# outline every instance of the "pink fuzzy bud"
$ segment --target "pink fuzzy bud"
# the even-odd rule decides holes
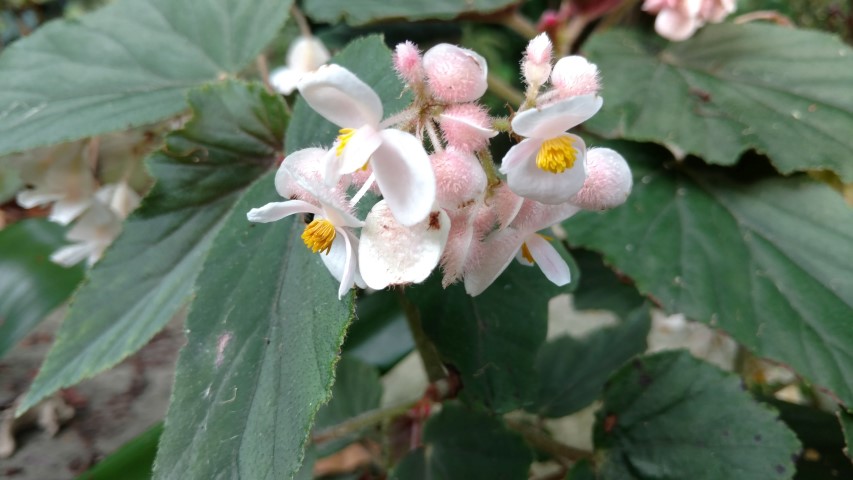
[[[421,60],[420,52],[416,45],[409,41],[396,45],[393,57],[394,66],[400,77],[409,85],[415,85],[423,82],[424,72]]]
[[[440,115],[439,124],[444,138],[450,146],[464,151],[471,152],[484,148],[489,139],[497,135],[497,131],[490,129],[491,120],[485,109],[477,104],[466,103],[453,105],[448,108]]]
[[[487,88],[487,65],[485,59],[474,51],[447,44],[439,44],[428,50],[423,57],[423,65],[431,92],[440,101],[455,103],[474,101],[483,95]]]
[[[431,155],[431,160],[436,180],[436,196],[439,206],[449,211],[454,211],[470,205],[483,196],[487,181],[485,173],[474,155],[452,148]]]
[[[569,56],[560,59],[555,65],[551,74],[551,82],[553,86],[559,94],[558,98],[565,98],[582,95],[597,94],[600,89],[600,83],[597,66],[589,62],[584,58],[579,56]]]
[[[585,165],[587,174],[583,187],[570,201],[577,206],[589,210],[602,210],[612,208],[624,203],[631,191],[633,182],[630,169],[624,158],[618,153],[608,148],[593,148],[588,151]]]
[[[530,41],[526,49],[524,59],[522,63],[522,72],[527,83],[535,88],[537,88],[545,83],[551,73],[552,45],[551,41],[546,33],[541,33]]]

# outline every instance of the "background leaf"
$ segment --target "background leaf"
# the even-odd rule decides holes
[[[123,232],[94,267],[76,296],[54,344],[20,409],[24,410],[52,392],[75,383],[114,365],[141,347],[175,315],[188,301],[193,283],[213,237],[245,188],[269,169],[281,150],[281,135],[287,119],[280,96],[267,94],[262,87],[232,82],[196,90],[189,96],[196,115],[185,128],[170,135],[165,148],[148,158],[148,166],[157,183],[135,213],[126,221]]]
[[[414,349],[414,342],[396,293],[390,290],[383,290],[360,296],[357,301],[356,310],[356,317],[349,328],[343,348],[345,353],[379,369],[383,374]]]
[[[492,13],[518,3],[517,0],[469,0],[465,2],[460,2],[456,0],[435,0],[427,2],[390,2],[379,0],[350,0],[345,2],[338,0],[305,0],[304,7],[305,13],[315,21],[327,23],[337,23],[343,21],[352,25],[358,25],[376,21],[394,19],[417,20],[433,19],[444,20],[450,20],[464,14],[485,14]]]
[[[153,427],[122,446],[116,451],[110,454],[91,469],[77,477],[77,480],[113,480],[119,478],[123,480],[147,480],[151,478],[157,448],[163,429],[162,422]]]
[[[600,254],[589,250],[581,249],[573,249],[571,253],[574,258],[581,273],[577,288],[572,295],[574,307],[579,310],[608,310],[614,312],[617,316],[624,318],[643,304],[645,300],[627,278],[621,278],[609,267],[605,265]]]
[[[190,88],[238,72],[249,63],[276,34],[286,18],[291,0],[261,0],[250,2],[238,0],[198,0],[190,2],[177,2],[170,0],[122,0],[76,20],[52,21],[6,49],[0,60],[0,155],[36,147],[151,123],[179,113],[186,108],[185,95]]]
[[[328,400],[334,379],[334,367],[353,306],[352,295],[337,299],[338,282],[329,274],[318,256],[307,250],[299,236],[305,227],[299,215],[269,224],[250,224],[245,217],[248,210],[278,198],[271,173],[258,181],[238,202],[215,239],[196,284],[197,296],[187,320],[188,339],[179,359],[173,395],[155,467],[155,479],[216,478],[292,478],[301,465],[305,445],[318,408]]]
[[[850,449],[853,447],[853,412],[841,410],[838,414],[846,445],[844,452],[849,459],[853,460],[853,450]]]
[[[455,403],[445,403],[440,412],[429,419],[424,429],[423,440],[427,447],[415,450],[402,460],[390,478],[400,480],[472,479],[476,478],[505,480],[526,478],[532,459],[532,453],[519,435],[506,429],[501,420],[483,413],[469,411]]]
[[[741,478],[755,480],[792,478],[794,473],[793,460],[801,447],[795,435],[776,419],[773,411],[755,402],[743,388],[739,378],[692,357],[686,350],[655,354],[635,360],[613,376],[605,391],[604,405],[597,415],[594,436],[596,449],[598,478],[620,480],[655,478],[683,478],[698,479]]]
[[[589,405],[600,395],[606,381],[615,371],[631,358],[645,351],[647,344],[646,340],[651,324],[648,308],[639,308],[627,317],[623,323],[613,327],[599,329],[580,340],[567,335],[548,342],[540,350],[535,364],[540,380],[539,394],[535,404],[527,409],[541,416],[558,418],[569,415]]]
[[[849,161],[853,145],[853,89],[853,50],[829,34],[758,23],[706,25],[691,40],[668,44],[654,34],[628,30],[614,30],[594,37],[584,48],[591,60],[599,65],[604,83],[602,94],[606,100],[603,110],[584,125],[591,130],[609,137],[656,141],[699,156],[712,163],[730,165],[736,162],[743,151],[753,148],[768,155],[782,173],[814,169],[835,170],[846,182],[853,181],[853,162]]]
[[[786,363],[813,382],[833,390],[847,406],[853,404],[853,313],[853,257],[849,254],[853,239],[853,212],[831,188],[803,177],[735,183],[715,171],[686,167],[668,168],[661,162],[669,157],[662,149],[623,142],[608,144],[628,157],[634,176],[634,190],[625,205],[605,213],[580,213],[563,224],[572,242],[603,252],[606,260],[634,279],[639,290],[654,297],[667,311],[680,313],[723,329],[758,355]]]
[[[42,320],[46,315],[69,297],[83,277],[83,266],[65,268],[51,262],[49,258],[52,253],[65,244],[65,228],[44,219],[27,219],[0,230],[0,305],[0,358],[7,352]]]

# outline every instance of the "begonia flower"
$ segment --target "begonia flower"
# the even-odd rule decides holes
[[[735,0],[646,0],[643,5],[643,10],[657,14],[655,22],[655,29],[658,34],[672,41],[682,41],[689,38],[701,27],[707,22],[718,23],[737,8]]]
[[[506,175],[509,188],[518,195],[547,204],[560,204],[567,201],[582,188],[585,178],[584,164],[587,147],[581,137],[565,132],[591,117],[602,107],[602,98],[592,95],[582,95],[559,101],[540,108],[534,108],[517,113],[511,123],[514,132],[527,138],[511,148],[503,159],[500,171]]]
[[[252,208],[247,215],[249,221],[263,223],[273,222],[295,214],[307,214],[307,224],[301,237],[307,247],[315,253],[322,253],[321,258],[329,271],[340,283],[338,294],[339,299],[350,290],[354,284],[364,286],[357,269],[356,253],[359,247],[357,236],[349,229],[361,227],[363,223],[350,213],[350,206],[342,192],[300,175],[300,171],[296,166],[308,157],[318,161],[327,154],[323,149],[307,149],[294,153],[282,163],[276,176],[276,189],[281,193],[293,189],[292,181],[298,183],[300,190],[310,195],[313,201],[300,200],[300,199],[269,203],[259,208]],[[292,168],[289,161],[290,157],[295,157]]]
[[[51,262],[70,267],[86,259],[88,266],[92,266],[96,261],[100,259],[106,249],[120,233],[123,220],[107,205],[99,201],[93,201],[72,228],[66,233],[66,238],[75,243],[62,247],[50,255]]]
[[[288,95],[296,89],[298,81],[306,74],[314,71],[329,61],[330,53],[323,43],[318,38],[311,36],[299,36],[289,46],[286,57],[286,65],[275,69],[270,74],[269,80],[275,91]]]
[[[326,176],[334,183],[340,175],[351,173],[366,166],[369,161],[382,194],[398,221],[405,225],[413,225],[423,220],[429,213],[435,198],[435,178],[426,152],[420,141],[409,133],[389,128],[381,129],[380,124],[383,114],[383,107],[380,99],[373,89],[345,68],[333,64],[322,67],[315,72],[302,78],[298,87],[306,102],[323,117],[342,128],[334,147],[335,153]]]
[[[48,219],[59,224],[67,225],[84,212],[92,203],[96,182],[86,155],[86,147],[80,142],[60,145],[51,149],[44,161],[24,163],[20,176],[24,182],[32,187],[18,193],[16,200],[24,208],[32,208],[36,206],[52,204]]]

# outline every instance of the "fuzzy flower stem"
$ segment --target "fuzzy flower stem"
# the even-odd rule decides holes
[[[408,298],[402,290],[397,290],[398,299],[406,315],[407,321],[417,349],[420,355],[430,382],[434,383],[447,377],[443,364],[440,359],[438,352],[423,330],[420,311]]]
[[[478,159],[487,177],[488,185],[490,188],[500,184],[501,180],[499,176],[490,152],[486,148],[477,152]]]
[[[413,108],[409,108],[401,111],[393,115],[382,121],[379,125],[380,129],[390,128],[404,126],[403,124],[410,122],[418,114],[417,110]]]
[[[525,99],[524,95],[504,80],[494,75],[490,72],[487,77],[488,87],[494,94],[513,105],[520,105]]]

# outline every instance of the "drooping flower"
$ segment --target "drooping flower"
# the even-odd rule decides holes
[[[518,195],[546,204],[560,204],[566,202],[582,188],[585,178],[584,164],[587,147],[581,137],[565,132],[591,117],[601,108],[602,98],[592,95],[582,95],[558,101],[540,108],[534,108],[517,113],[511,124],[514,132],[527,138],[511,148],[503,159],[500,171],[506,175],[509,188]]]
[[[286,65],[275,69],[270,74],[270,83],[276,91],[288,95],[294,91],[300,78],[307,73],[312,72],[329,61],[330,53],[323,43],[318,38],[311,36],[299,36],[290,44],[286,57]]]
[[[306,246],[315,253],[322,253],[321,258],[329,271],[340,283],[338,294],[339,299],[350,290],[354,284],[365,286],[357,270],[356,253],[359,247],[358,239],[350,229],[361,227],[363,223],[351,214],[349,204],[342,192],[335,187],[330,188],[324,183],[303,176],[298,166],[309,160],[319,162],[328,153],[321,149],[307,149],[292,153],[282,164],[276,176],[276,188],[279,194],[290,196],[296,187],[311,201],[298,199],[281,202],[271,202],[259,208],[252,208],[247,215],[248,221],[264,223],[273,222],[294,214],[307,214],[307,223],[302,238]]]
[[[383,114],[383,107],[380,99],[373,89],[343,67],[332,64],[321,67],[315,72],[302,78],[298,87],[305,100],[317,113],[342,128],[334,147],[335,154],[329,163],[326,179],[335,184],[340,175],[351,173],[364,167],[369,161],[382,194],[398,221],[404,225],[413,225],[423,220],[429,213],[435,198],[435,178],[427,155],[421,142],[411,134],[392,128],[381,129],[380,124]]]

